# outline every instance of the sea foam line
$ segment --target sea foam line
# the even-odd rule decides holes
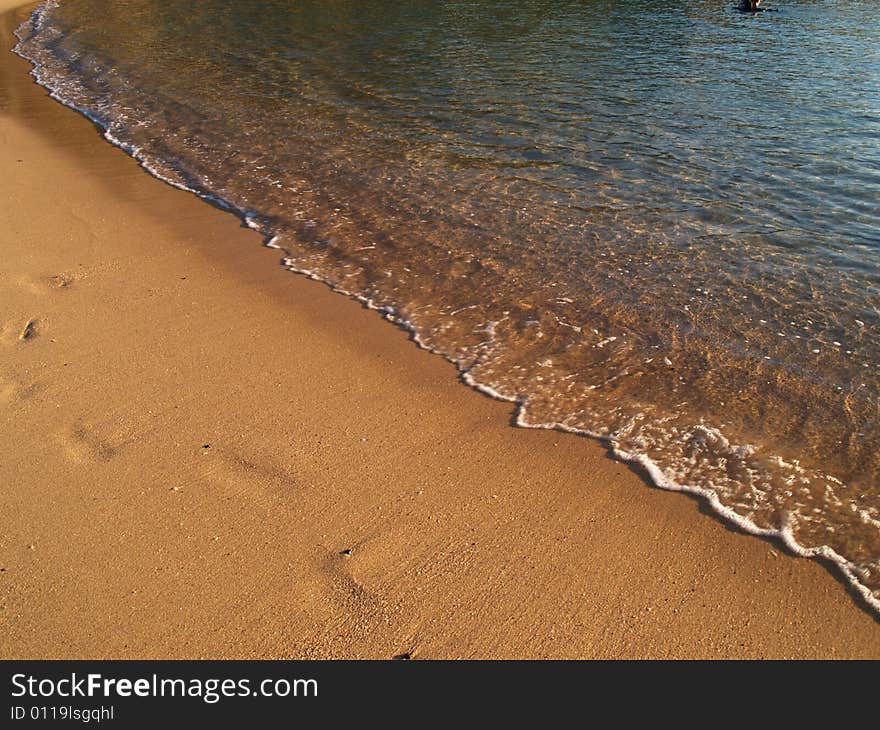
[[[520,428],[553,430],[595,439],[605,444],[617,459],[640,466],[656,487],[669,491],[682,492],[703,498],[716,515],[751,535],[778,540],[792,553],[801,557],[824,560],[835,566],[868,607],[880,618],[880,599],[859,581],[855,565],[828,546],[804,547],[797,542],[790,526],[786,524],[779,529],[763,528],[721,503],[717,493],[711,488],[682,484],[674,480],[647,455],[624,451],[613,437],[557,422],[529,422],[528,417],[528,397],[505,395],[488,384],[480,382],[470,373],[484,360],[480,358],[468,365],[427,343],[412,322],[399,315],[395,307],[377,302],[372,298],[346,289],[310,269],[299,267],[291,256],[285,256],[280,263],[289,270],[325,284],[333,291],[359,301],[364,307],[379,312],[383,318],[408,332],[417,346],[450,362],[456,367],[463,383],[494,399],[516,405],[514,423]],[[188,185],[161,172],[141,148],[116,137],[110,130],[111,123],[93,111],[79,106],[62,95],[41,68],[39,60],[28,55],[23,48],[25,28],[30,24],[32,33],[38,32],[48,21],[48,12],[59,5],[58,0],[45,0],[15,32],[19,42],[13,49],[14,53],[34,64],[31,74],[37,83],[48,90],[51,98],[83,115],[103,130],[103,137],[113,145],[121,149],[138,162],[152,176],[176,188],[193,194],[217,207],[235,214],[248,227],[261,235],[265,246],[283,251],[278,235],[259,224],[259,212],[241,208],[203,188]]]

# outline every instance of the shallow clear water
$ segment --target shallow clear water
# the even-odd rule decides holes
[[[362,299],[413,330],[419,342],[457,362],[467,382],[518,404],[521,425],[560,427],[607,438],[621,457],[641,462],[661,486],[700,492],[722,515],[753,532],[781,535],[793,549],[836,561],[869,603],[880,608],[880,516],[878,402],[880,351],[880,1],[777,2],[780,12],[746,16],[719,2],[567,2],[287,1],[67,0],[49,4],[20,29],[20,52],[35,61],[37,77],[63,101],[89,114],[156,175],[234,208],[286,253],[287,263]]]

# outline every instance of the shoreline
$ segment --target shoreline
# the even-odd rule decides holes
[[[29,64],[10,53],[12,21],[4,17],[2,148],[10,175],[1,185],[19,209],[4,218],[3,298],[15,303],[2,324],[0,406],[12,414],[2,426],[13,456],[2,467],[7,513],[21,516],[0,541],[3,658],[388,657],[407,652],[416,657],[880,657],[880,626],[820,564],[782,554],[778,546],[728,528],[693,500],[652,488],[597,442],[556,432],[510,428],[511,407],[460,386],[454,366],[421,350],[371,311],[281,267],[276,253],[234,218],[145,174],[136,161],[105,142],[87,119],[49,99],[27,74]],[[82,633],[82,626],[113,625],[108,634]]]

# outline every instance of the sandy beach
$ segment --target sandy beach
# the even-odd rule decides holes
[[[30,64],[10,53],[12,30],[27,13],[4,1],[0,63],[0,183],[3,201],[0,228],[0,445],[0,658],[416,658],[880,658],[880,625],[833,573],[817,562],[788,556],[780,545],[730,530],[689,497],[658,490],[592,439],[511,427],[511,407],[462,386],[452,365],[422,350],[374,312],[278,265],[280,256],[232,216],[151,177],[80,115],[53,101],[28,75]]]

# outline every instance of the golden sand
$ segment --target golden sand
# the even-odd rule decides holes
[[[278,256],[234,218],[150,177],[78,114],[54,102],[27,76],[29,64],[5,51],[0,56],[0,252],[0,499],[0,658],[388,658],[408,651],[416,658],[582,657],[880,657],[880,626],[819,563],[786,556],[778,545],[732,531],[704,512],[696,500],[654,489],[592,440],[510,427],[510,407],[461,386],[451,365],[419,349],[402,333],[356,303],[279,267]],[[2,43],[9,49],[19,11],[2,19]]]

